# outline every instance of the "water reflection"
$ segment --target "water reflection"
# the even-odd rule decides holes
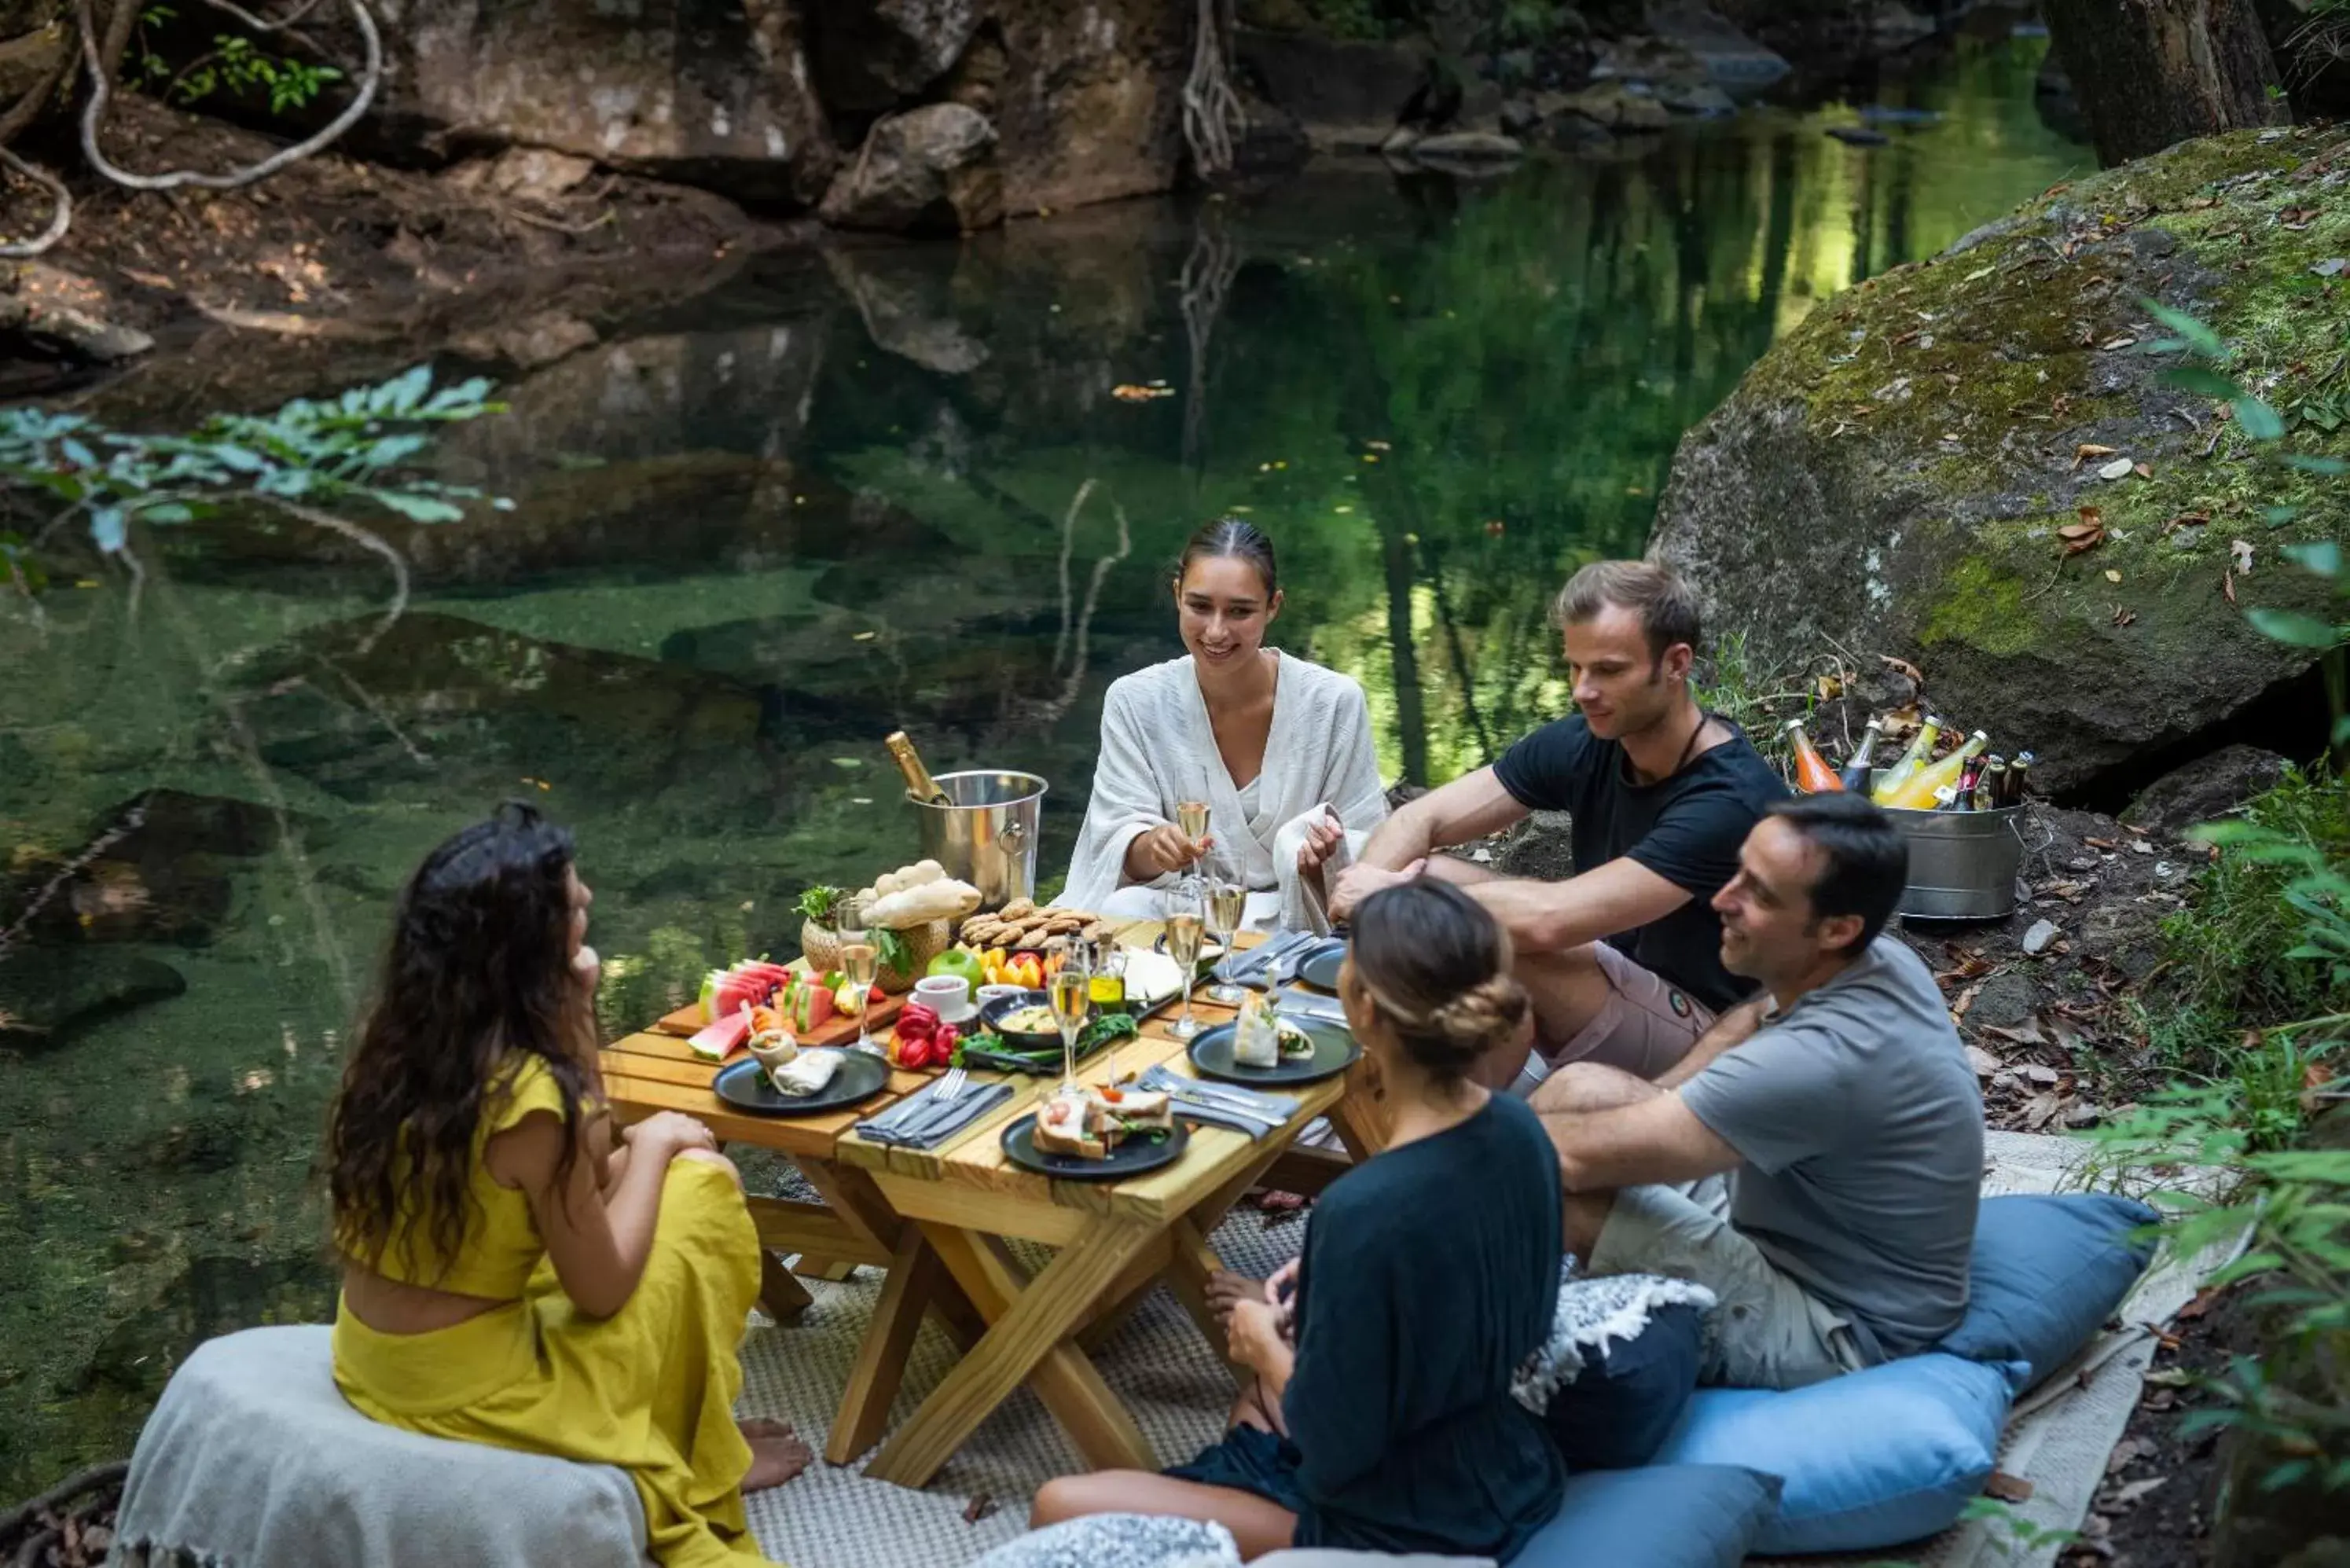
[[[1198,520],[1245,513],[1278,538],[1290,599],[1275,639],[1365,681],[1388,776],[1433,781],[1476,765],[1563,704],[1547,600],[1575,563],[1640,547],[1676,443],[1775,337],[1835,288],[1941,246],[2083,161],[2033,113],[2037,44],[1971,48],[1886,97],[1944,114],[1871,151],[1826,140],[1819,117],[1766,115],[1471,186],[1377,167],[1328,171],[1254,195],[1089,209],[953,245],[778,258],[743,284],[513,384],[511,414],[452,435],[450,474],[517,497],[516,513],[385,535],[405,561],[404,600],[380,556],[340,537],[254,523],[156,540],[139,600],[88,562],[64,561],[39,615],[0,615],[0,1495],[17,1495],[76,1459],[121,1452],[159,1379],[202,1334],[326,1309],[308,1167],[337,1052],[398,883],[432,842],[499,796],[528,793],[579,830],[598,901],[609,1025],[641,1020],[685,993],[706,963],[796,944],[792,898],[811,880],[862,880],[915,848],[877,738],[903,724],[940,768],[1010,763],[1051,778],[1043,864],[1057,875],[1079,819],[1107,680],[1177,649],[1162,568]],[[1157,380],[1175,395],[1128,402],[1109,389]]]

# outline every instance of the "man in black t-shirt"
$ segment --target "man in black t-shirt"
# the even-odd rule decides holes
[[[1739,850],[1764,808],[1789,791],[1736,726],[1700,711],[1689,685],[1701,626],[1694,592],[1669,567],[1644,562],[1600,562],[1581,569],[1561,593],[1555,609],[1578,711],[1522,738],[1495,763],[1410,802],[1378,828],[1332,894],[1334,919],[1378,888],[1427,873],[1465,884],[1510,930],[1516,950],[1515,972],[1535,1001],[1537,1066],[1516,1048],[1479,1073],[1488,1086],[1528,1088],[1566,1061],[1595,1060],[1650,1078],[1675,1064],[1719,1013],[1746,992],[1721,963],[1721,925],[1710,901],[1737,872]],[[1504,878],[1436,851],[1498,832],[1535,810],[1570,812],[1575,876],[1563,882]]]

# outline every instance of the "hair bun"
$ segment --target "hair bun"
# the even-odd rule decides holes
[[[1531,1010],[1531,999],[1522,984],[1508,973],[1495,974],[1439,1006],[1430,1016],[1430,1026],[1459,1050],[1478,1056],[1514,1037],[1523,1025]]]

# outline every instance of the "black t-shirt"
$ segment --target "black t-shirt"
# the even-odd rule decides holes
[[[1717,1012],[1732,1005],[1753,988],[1730,975],[1720,961],[1721,927],[1710,901],[1737,872],[1739,849],[1765,806],[1789,794],[1783,782],[1733,724],[1731,740],[1693,758],[1681,770],[1653,784],[1635,784],[1620,742],[1594,737],[1579,713],[1553,722],[1518,741],[1494,765],[1495,775],[1513,797],[1531,809],[1570,812],[1572,851],[1578,875],[1625,856],[1691,894],[1690,901],[1662,919],[1606,939],[1617,949]]]

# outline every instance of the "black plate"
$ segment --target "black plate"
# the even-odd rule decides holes
[[[1295,979],[1335,995],[1338,989],[1338,976],[1347,950],[1347,943],[1342,940],[1333,940],[1319,945],[1295,971]]]
[[[1360,1056],[1359,1047],[1343,1025],[1296,1015],[1289,1020],[1313,1038],[1316,1048],[1312,1057],[1284,1058],[1273,1068],[1241,1066],[1232,1056],[1237,1025],[1226,1023],[1203,1031],[1190,1044],[1189,1055],[1195,1067],[1207,1076],[1256,1087],[1316,1082],[1345,1071]]]
[[[853,1106],[871,1097],[888,1085],[891,1069],[884,1060],[859,1050],[842,1048],[842,1064],[822,1092],[804,1097],[785,1096],[775,1090],[754,1058],[738,1062],[723,1069],[712,1081],[712,1090],[728,1105],[754,1114],[776,1116],[816,1115]]]
[[[1006,1127],[1001,1137],[1001,1147],[1013,1162],[1027,1169],[1056,1179],[1116,1179],[1162,1168],[1178,1160],[1188,1147],[1189,1129],[1179,1121],[1166,1138],[1122,1143],[1102,1160],[1041,1152],[1033,1142],[1036,1116],[1033,1113]]]
[[[1002,1029],[999,1020],[1012,1012],[1031,1006],[1049,1007],[1051,999],[1049,990],[1029,990],[1014,996],[996,998],[983,1005],[979,1014],[981,1021],[1009,1045],[1021,1050],[1059,1049],[1063,1043],[1057,1027],[1041,1032],[1014,1032]]]

